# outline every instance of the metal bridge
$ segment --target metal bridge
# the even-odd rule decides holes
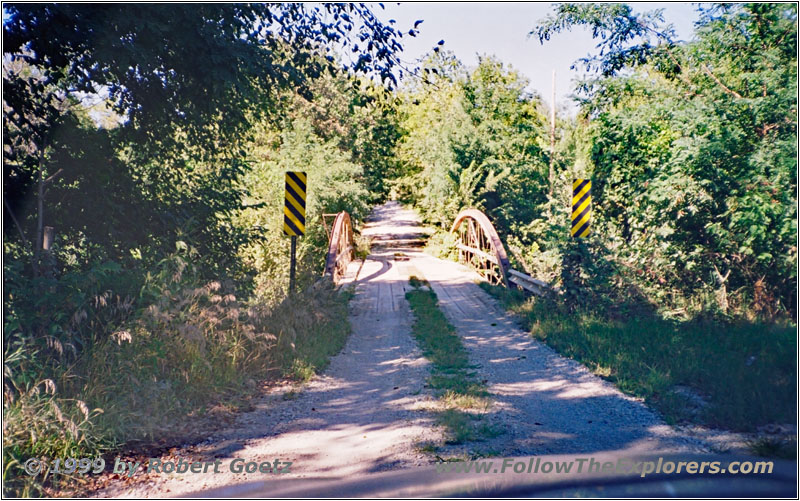
[[[550,288],[548,284],[511,268],[504,245],[489,218],[481,211],[473,208],[469,208],[461,211],[456,217],[450,232],[458,237],[457,249],[460,262],[474,269],[491,284],[518,288],[536,295],[542,295]],[[343,211],[337,214],[323,214],[323,221],[328,217],[335,217],[332,227],[328,232],[329,244],[326,260],[324,275],[337,282],[344,276],[348,265],[353,259],[355,247],[352,222],[348,213]]]

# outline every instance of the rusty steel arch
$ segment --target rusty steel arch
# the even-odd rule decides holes
[[[336,215],[329,237],[329,244],[324,272],[324,276],[330,276],[335,283],[345,274],[348,264],[352,261],[354,254],[354,244],[353,231],[351,219],[347,212],[343,211]]]
[[[465,209],[458,214],[450,232],[459,235],[459,241],[456,246],[459,251],[459,261],[471,266],[492,284],[508,286],[508,273],[510,269],[510,264],[504,246],[491,222],[484,213],[476,209]]]

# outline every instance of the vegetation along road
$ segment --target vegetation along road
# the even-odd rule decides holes
[[[459,14],[435,23],[438,5],[327,3],[86,4],[4,3],[3,32],[3,496],[169,496],[241,487],[265,474],[245,471],[203,475],[138,470],[132,477],[113,470],[118,462],[246,459],[289,471],[266,478],[270,486],[338,477],[370,480],[426,470],[420,466],[499,456],[663,451],[733,453],[797,460],[797,5],[793,3],[696,4],[688,37],[664,20],[685,7],[644,12],[645,4],[593,3],[458,5]],[[561,52],[572,29],[592,36],[569,102],[549,102],[550,91],[507,63],[516,53],[550,77],[539,56]],[[470,16],[488,24],[493,19],[529,42],[495,50],[496,33],[469,32],[486,50],[471,63],[457,44]],[[105,459],[105,470],[96,474],[57,473],[49,467],[70,458]],[[528,295],[506,279],[509,271],[538,291]],[[417,60],[412,40],[430,46]],[[571,232],[573,207],[580,214],[575,236]]]

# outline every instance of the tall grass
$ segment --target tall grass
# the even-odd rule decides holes
[[[10,496],[53,495],[52,477],[25,475],[20,466],[29,458],[93,457],[124,445],[184,434],[188,418],[202,414],[210,404],[236,405],[237,397],[246,393],[257,380],[269,380],[284,376],[305,379],[327,364],[328,357],[341,349],[350,331],[347,315],[348,293],[339,294],[327,280],[316,283],[274,305],[244,304],[235,296],[232,284],[203,280],[193,273],[189,257],[179,253],[162,262],[159,271],[149,276],[135,303],[104,294],[72,315],[75,330],[83,330],[83,344],[74,358],[63,357],[63,364],[33,363],[42,358],[32,344],[7,344],[4,363],[6,382],[4,400],[4,450],[3,493]],[[110,316],[116,323],[84,325],[81,319],[96,317],[87,308],[125,308],[125,315]]]
[[[797,386],[796,326],[789,324],[766,324],[743,321],[724,323],[707,319],[683,322],[666,320],[652,314],[642,314],[614,318],[589,310],[569,311],[553,300],[544,298],[526,298],[517,292],[486,284],[480,285],[518,315],[534,337],[543,341],[564,355],[578,360],[598,374],[616,383],[624,392],[644,398],[672,422],[689,422],[735,430],[752,431],[768,423],[792,423],[796,421]]]

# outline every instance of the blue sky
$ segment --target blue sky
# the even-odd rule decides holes
[[[373,10],[383,22],[395,18],[398,27],[409,29],[417,19],[425,21],[419,26],[420,34],[415,38],[405,36],[403,60],[411,62],[428,52],[439,40],[444,39],[446,49],[453,51],[460,60],[469,66],[477,64],[477,54],[496,55],[502,61],[511,65],[531,81],[530,89],[536,91],[549,104],[551,100],[552,70],[556,70],[556,103],[574,112],[574,106],[568,96],[574,88],[572,81],[583,72],[569,69],[577,59],[596,52],[594,48],[597,42],[593,41],[589,32],[579,29],[556,35],[542,46],[535,37],[527,36],[537,23],[552,11],[552,3],[522,2],[460,2],[456,3],[438,2],[401,3],[385,3],[385,11],[373,4]],[[663,8],[665,21],[673,24],[680,39],[690,40],[693,32],[693,24],[697,17],[695,6],[689,3],[643,3],[629,3],[638,12]]]

